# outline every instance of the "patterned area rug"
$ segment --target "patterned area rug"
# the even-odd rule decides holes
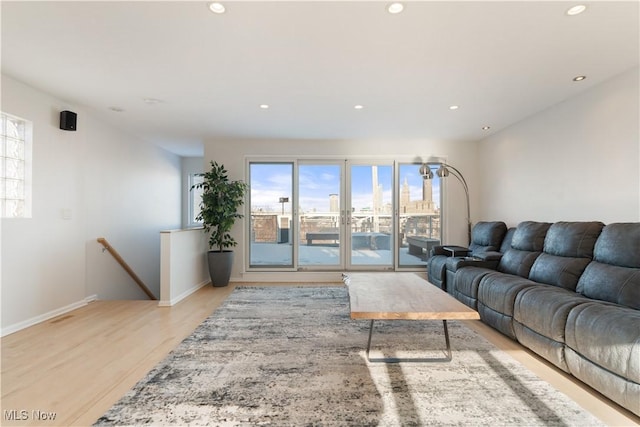
[[[454,361],[447,363],[370,364],[365,358],[369,321],[350,320],[347,290],[343,287],[238,287],[228,299],[163,361],[95,423],[100,426],[114,425],[319,426],[394,426],[449,425],[497,426],[534,425],[580,426],[601,425],[598,420],[460,322],[448,322]],[[445,346],[441,322],[421,321],[375,322],[371,357],[442,357]]]

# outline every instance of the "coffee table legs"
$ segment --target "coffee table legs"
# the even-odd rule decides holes
[[[414,363],[419,362],[448,362],[452,360],[452,354],[451,350],[447,324],[447,320],[443,320],[443,324],[446,346],[446,356],[442,358],[372,358],[369,356],[371,345],[374,322],[374,320],[371,320],[366,353],[367,360],[372,363],[393,363],[410,362]]]

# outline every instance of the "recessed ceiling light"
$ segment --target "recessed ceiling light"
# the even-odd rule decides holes
[[[570,16],[574,16],[579,14],[585,11],[587,7],[585,5],[579,4],[581,5],[577,5],[570,8],[566,11],[566,14]]]
[[[577,76],[573,78],[573,81],[578,82],[586,79],[586,76],[582,75],[578,76]]]
[[[455,110],[459,109],[459,106],[457,105],[453,105],[449,106],[450,111],[451,110]]]
[[[259,107],[262,109],[269,109],[270,106],[267,104],[261,104]]]
[[[224,13],[226,11],[225,6],[221,3],[217,2],[213,2],[209,4],[209,8],[213,13],[220,14]]]
[[[149,105],[153,105],[158,104],[163,102],[162,100],[154,98],[143,98],[143,102]]]
[[[483,125],[482,130],[486,130],[485,131],[490,129],[490,126],[484,126]]]
[[[359,110],[363,109],[364,107],[363,105],[357,104],[359,105],[355,105],[354,108],[354,109]]]
[[[402,12],[404,8],[404,6],[403,4],[398,2],[393,2],[395,3],[391,3],[387,8],[387,11],[392,14],[397,14]]]

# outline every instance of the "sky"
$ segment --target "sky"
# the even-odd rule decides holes
[[[268,211],[282,211],[283,205],[278,201],[283,197],[289,197],[289,202],[284,204],[284,212],[290,212],[293,198],[292,191],[293,163],[252,163],[250,170],[251,208],[262,208]],[[305,212],[329,212],[329,194],[340,194],[340,170],[342,163],[317,165],[313,164],[299,164],[299,208]],[[370,165],[360,165],[354,164],[349,166],[351,183],[352,207],[357,211],[372,207],[373,201],[372,169]],[[407,181],[410,188],[411,200],[420,200],[422,196],[422,178],[418,172],[420,165],[408,164],[400,164],[399,182]],[[383,196],[383,204],[392,202],[393,169],[391,165],[378,165],[378,183],[382,184]],[[435,202],[439,207],[439,181],[436,176],[434,183],[433,196]]]

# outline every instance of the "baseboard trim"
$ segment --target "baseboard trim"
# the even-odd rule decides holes
[[[158,304],[159,307],[169,307],[174,305],[191,295],[204,286],[211,282],[208,280],[204,280],[193,287],[185,291],[184,292],[168,301],[166,300],[160,300]]]
[[[82,300],[48,312],[43,314],[9,326],[3,327],[0,336],[2,337],[19,331],[46,321],[61,315],[85,306],[97,300],[97,295],[93,295],[86,297]]]

